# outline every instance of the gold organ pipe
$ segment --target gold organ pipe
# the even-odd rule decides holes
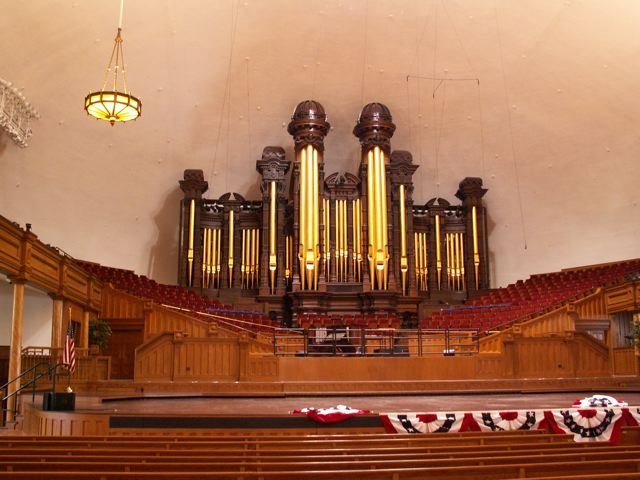
[[[216,229],[216,248],[217,252],[216,267],[216,284],[219,289],[220,283],[221,261],[221,229]]]
[[[243,273],[244,282],[243,280],[243,288],[247,288],[249,284],[249,279],[250,239],[250,230],[246,229],[242,229],[243,236],[242,261],[241,270]]]
[[[402,289],[403,295],[406,295],[407,274],[408,270],[407,247],[406,229],[405,206],[405,185],[399,185],[400,201],[400,222],[401,244],[401,251],[400,266],[402,282]]]
[[[210,237],[211,229],[207,228],[204,228],[203,233],[203,248],[202,271],[202,285],[204,288],[208,288],[211,269],[210,260],[210,243],[211,239]]]
[[[374,213],[375,207],[374,188],[375,178],[374,180],[375,170],[375,166],[373,160],[373,152],[371,149],[368,153],[367,174],[367,185],[368,201],[367,205],[368,221],[368,252],[371,289],[373,290],[375,286],[375,247],[376,241],[374,231],[375,233],[375,218]]]
[[[330,232],[330,201],[327,199],[323,199],[323,207],[324,229],[323,237],[324,241],[324,259],[323,261],[325,274],[325,278],[328,282],[330,278],[331,266],[331,261]]]
[[[436,257],[437,277],[438,289],[441,290],[441,283],[442,261],[441,255],[440,236],[440,216],[435,214],[435,221],[436,225],[435,226],[436,236],[435,240],[436,244]]]
[[[352,235],[351,239],[352,243],[352,256],[351,260],[354,279],[356,282],[360,280],[357,275],[357,229],[357,218],[356,207],[357,201],[352,199],[351,203],[352,211],[351,227],[352,225]]]
[[[229,281],[228,279],[229,288],[233,288],[233,278],[234,256],[234,211],[230,209],[229,214],[229,232],[228,255],[228,263]]]
[[[306,233],[306,261],[307,289],[313,289],[313,269],[315,258],[313,235],[313,225],[314,221],[313,210],[313,152],[312,147],[310,144],[307,148],[306,164],[307,166],[307,183],[305,207],[307,210],[307,224],[305,225]]]
[[[202,253],[202,259],[201,268],[202,272],[201,281],[202,288],[206,288],[206,284],[207,262],[207,235],[208,229],[204,227],[203,231],[203,235],[202,244],[203,248]]]
[[[299,242],[299,252],[298,254],[300,266],[300,280],[302,289],[306,289],[306,267],[305,263],[306,247],[306,226],[307,222],[306,213],[306,197],[307,183],[306,178],[307,172],[306,153],[306,149],[303,148],[300,152],[300,160],[299,158],[300,167],[299,198],[300,196],[299,215],[299,224],[298,228]]]
[[[195,199],[190,200],[189,215],[188,240],[188,252],[187,256],[188,264],[188,272],[187,285],[190,286],[192,285],[192,281],[193,267],[194,256],[195,216]]]
[[[241,288],[245,288],[246,284],[247,270],[247,229],[241,229],[242,235],[242,246],[241,263],[240,267],[241,271]]]
[[[386,174],[386,156],[384,151],[380,150],[379,168],[381,207],[381,232],[383,256],[383,288],[385,291],[388,287],[388,278],[389,270],[388,266],[389,260],[388,225],[387,210]]]
[[[462,288],[464,291],[466,284],[464,274],[464,233],[460,233],[460,275],[462,278]]]
[[[459,244],[460,238],[460,234],[456,232],[455,236],[455,240],[454,244],[455,246],[456,260],[455,264],[456,266],[456,277],[457,289],[460,290],[461,288],[461,284],[460,255]]]
[[[420,250],[420,244],[419,246],[420,238],[420,232],[414,232],[414,253],[415,271],[416,283],[419,290],[421,289],[420,279],[421,269],[419,254]]]
[[[277,218],[277,212],[276,208],[277,204],[277,186],[275,181],[272,181],[270,185],[270,212],[269,219],[270,223],[269,232],[269,265],[270,277],[271,293],[275,294],[276,280],[277,258],[276,232]]]
[[[254,228],[252,237],[253,237],[252,262],[251,271],[252,281],[252,285],[254,289],[257,285],[258,271],[259,245],[259,232],[257,228]]]
[[[312,202],[313,228],[312,235],[313,241],[311,246],[314,254],[313,261],[313,290],[317,289],[318,281],[320,253],[319,228],[319,180],[318,157],[318,151],[310,145],[310,148],[313,154],[312,159],[312,169],[313,173],[312,182]]]
[[[335,200],[336,218],[336,264],[337,266],[336,270],[337,280],[342,282],[342,254],[343,256],[342,247],[342,217],[341,204],[340,200]]]
[[[211,228],[209,230],[209,251],[208,272],[209,276],[207,284],[209,288],[213,288],[215,271],[215,229]]]
[[[357,255],[358,281],[360,281],[362,277],[362,263],[363,259],[362,242],[362,209],[361,200],[359,199],[355,202],[357,202],[356,215],[357,213],[357,227],[356,231],[357,237],[356,243],[357,247]]]
[[[450,288],[452,288],[453,281],[452,274],[452,258],[451,251],[452,253],[451,237],[451,233],[445,233],[445,239],[447,263],[446,270],[447,278],[447,282]]]
[[[346,199],[341,201],[342,207],[343,231],[342,239],[343,251],[343,273],[344,281],[348,281],[348,224],[347,203]]]
[[[276,204],[277,198],[276,199],[277,194],[276,181],[271,181],[270,204],[270,236],[269,243],[270,241],[269,265],[271,289],[272,294],[275,294],[276,282],[277,256],[276,234],[277,216]]]
[[[288,281],[291,276],[291,235],[287,235],[285,238],[284,245],[285,252],[284,253],[284,276]]]
[[[345,265],[346,255],[344,237],[346,230],[346,219],[343,208],[344,204],[344,200],[339,200],[340,222],[340,255],[339,259],[340,263],[340,277],[341,281],[346,281],[346,263]]]
[[[320,254],[319,229],[319,185],[318,152],[312,145],[308,145],[300,151],[300,163],[301,167],[300,182],[300,222],[299,227],[300,243],[299,250],[301,285],[303,289],[317,289]]]
[[[478,238],[477,215],[476,206],[472,206],[472,217],[473,239],[473,253],[475,273],[475,284],[477,290],[479,287],[479,270],[480,262],[478,246]]]
[[[375,181],[375,188],[374,192],[375,198],[375,209],[374,213],[376,218],[376,228],[375,232],[376,240],[376,276],[379,290],[383,288],[384,274],[384,264],[383,257],[384,253],[383,248],[383,234],[382,213],[383,205],[381,192],[382,186],[381,187],[380,156],[380,151],[379,147],[374,147]]]
[[[429,266],[428,268],[429,249],[427,239],[428,237],[426,232],[423,232],[423,243],[424,247],[423,254],[424,257],[423,262],[423,270],[425,290],[428,290],[428,276]]]

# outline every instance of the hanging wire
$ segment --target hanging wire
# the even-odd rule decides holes
[[[369,5],[369,1],[367,0],[365,1],[364,18],[364,32],[363,39],[364,37],[363,54],[362,68],[361,83],[361,106],[364,106],[364,101],[366,70],[367,47],[368,39],[368,27]]]
[[[456,38],[465,57],[465,58],[473,73],[477,83],[477,95],[479,114],[479,122],[481,146],[481,156],[480,160],[481,164],[481,176],[483,179],[486,175],[485,170],[485,146],[484,135],[483,116],[482,101],[480,93],[480,82],[473,63],[468,53],[462,37],[459,32],[447,6],[447,2],[440,0],[440,4],[445,12],[453,30]]]
[[[522,197],[518,167],[518,159],[515,147],[511,111],[510,107],[511,103],[510,95],[504,65],[503,47],[502,42],[500,26],[498,19],[497,9],[494,2],[494,12],[499,55],[501,64],[501,71],[505,95],[508,124],[508,128],[513,165],[517,199],[521,223],[524,246],[524,250],[527,250],[527,236],[524,216],[523,212]]]
[[[421,64],[420,47],[423,41],[427,27],[429,16],[427,11],[424,16],[424,20],[418,36],[416,39],[416,44],[414,62],[413,62],[417,67],[418,78],[421,72]],[[411,109],[410,89],[409,80],[411,76],[407,74],[406,79],[407,111],[407,122],[409,129],[409,143],[412,151],[416,151],[414,134],[413,133]],[[417,82],[416,87],[416,93],[419,118],[422,118],[422,108],[420,82]],[[423,155],[423,142],[421,141],[419,146],[418,157],[418,164],[422,165]],[[424,173],[424,169],[419,169],[418,172],[420,183],[422,183]]]
[[[245,58],[246,70],[246,84],[247,92],[246,90],[247,110],[247,123],[248,145],[248,153],[247,158],[251,158],[251,156],[253,151],[252,142],[251,117],[252,113],[251,108],[251,88],[250,79],[249,58]]]
[[[441,111],[439,124],[436,130],[437,135],[435,145],[435,169],[436,191],[436,198],[440,198],[439,192],[440,188],[439,167],[439,156],[442,134],[443,127],[444,123],[444,116],[446,100],[446,84],[443,90]],[[433,98],[435,102],[435,94],[434,90]],[[436,107],[434,102],[434,108]]]
[[[213,153],[208,179],[210,183],[217,164],[219,146],[224,120],[224,114],[226,109],[228,112],[228,105],[230,102],[230,79],[233,57],[238,17],[238,0],[233,0],[231,7],[231,18],[230,41],[230,45],[225,84],[225,88],[223,98],[220,119],[216,137],[214,155]],[[228,165],[228,128],[227,131],[227,156],[225,166],[225,186],[226,188]],[[228,122],[229,113],[227,114],[227,126]]]

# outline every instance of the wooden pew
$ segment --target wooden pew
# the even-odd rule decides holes
[[[546,479],[603,479],[607,474],[609,479],[638,479],[640,475],[637,471],[640,460],[625,462],[606,461],[586,461],[575,463],[555,463],[535,464],[525,463],[510,465],[480,465],[471,469],[467,467],[409,468],[401,470],[395,469],[367,469],[311,471],[307,470],[244,472],[206,471],[177,471],[127,472],[120,471],[78,472],[69,471],[51,472],[46,470],[29,472],[0,472],[0,478],[40,480],[44,477],[48,480],[68,479],[73,480],[173,479],[178,480],[205,479],[218,479],[249,480],[253,479],[276,480],[312,479],[353,480],[360,479],[379,480],[461,480],[484,480],[525,478]],[[568,472],[569,476],[558,475],[562,472]]]

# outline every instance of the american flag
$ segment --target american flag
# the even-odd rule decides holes
[[[74,338],[75,334],[75,329],[72,321],[69,326],[67,331],[63,354],[62,363],[66,365],[70,373],[74,372],[76,365],[76,359],[75,342]]]

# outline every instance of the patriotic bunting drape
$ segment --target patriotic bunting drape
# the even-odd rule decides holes
[[[640,423],[640,407],[618,408],[578,409],[574,408],[552,410],[495,412],[497,411],[459,412],[430,414],[422,413],[380,413],[382,423],[387,433],[436,433],[478,431],[540,430],[560,434],[573,434],[575,442],[606,442],[615,443],[619,441],[621,428],[626,425],[637,427]]]

